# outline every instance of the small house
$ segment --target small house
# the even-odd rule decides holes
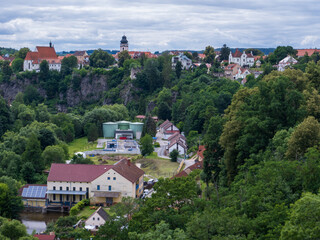
[[[85,222],[85,228],[92,231],[97,231],[99,227],[105,224],[105,223],[109,218],[109,216],[102,207],[99,207]]]

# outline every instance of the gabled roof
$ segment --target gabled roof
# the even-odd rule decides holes
[[[173,135],[168,138],[168,140],[169,142],[178,140],[182,139],[182,140],[186,141],[185,135],[184,137],[183,135],[179,133],[179,131],[178,131],[174,133],[173,134]]]
[[[34,237],[39,239],[40,240],[54,240],[55,239],[55,235],[47,235],[37,234],[32,236],[34,236]]]
[[[42,59],[53,59],[57,58],[57,55],[55,51],[54,47],[38,46],[36,47],[38,54],[39,52],[39,58]]]
[[[166,121],[162,123],[159,127],[162,128],[167,124],[171,122],[168,120],[166,120]]]
[[[140,177],[144,175],[144,171],[139,168],[134,164],[129,161],[131,160],[123,159],[114,164],[112,168],[112,169],[117,172],[128,180],[133,183],[137,181]]]
[[[296,64],[298,61],[291,56],[289,54],[288,56],[280,61],[279,64],[288,64],[288,63],[292,64]]]
[[[49,175],[47,181],[51,181],[84,182],[90,182],[92,181],[106,172],[114,166],[112,165],[100,165],[78,164],[63,164],[53,163],[50,170]]]
[[[88,55],[86,51],[76,51],[76,53],[75,51],[73,55],[76,56],[84,56]]]
[[[241,57],[242,53],[238,50],[238,47],[235,52],[236,53],[232,53],[232,57]]]
[[[87,220],[91,218],[92,216],[96,214],[100,215],[100,216],[103,220],[107,221],[109,218],[110,217],[108,213],[106,213],[106,211],[101,207],[99,207],[95,212],[91,214],[89,218]]]
[[[185,146],[184,142],[179,139],[177,139],[175,140],[170,142],[168,149],[169,148],[170,148],[176,144],[180,145],[182,148],[187,149],[186,144]]]

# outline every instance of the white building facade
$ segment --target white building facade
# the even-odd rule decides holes
[[[243,67],[243,66],[247,66],[252,67],[254,64],[254,57],[252,53],[253,52],[246,54],[244,50],[242,54],[237,48],[235,53],[232,53],[230,50],[229,59],[229,64],[234,63],[238,64]]]

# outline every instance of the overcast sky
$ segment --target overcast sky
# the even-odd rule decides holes
[[[0,47],[12,47],[17,49],[26,46],[33,50],[38,45],[47,45],[51,39],[57,51],[93,49],[118,49],[121,36],[125,33],[129,42],[129,49],[136,50],[152,51],[174,49],[202,50],[208,45],[218,48],[225,43],[231,47],[275,47],[279,45],[290,45],[296,48],[312,48],[320,46],[320,0],[314,0],[210,0],[72,0],[0,0]]]

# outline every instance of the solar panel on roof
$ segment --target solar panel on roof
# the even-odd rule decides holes
[[[28,187],[23,189],[22,193],[22,197],[27,198],[45,198],[47,187],[45,186],[30,186]]]

